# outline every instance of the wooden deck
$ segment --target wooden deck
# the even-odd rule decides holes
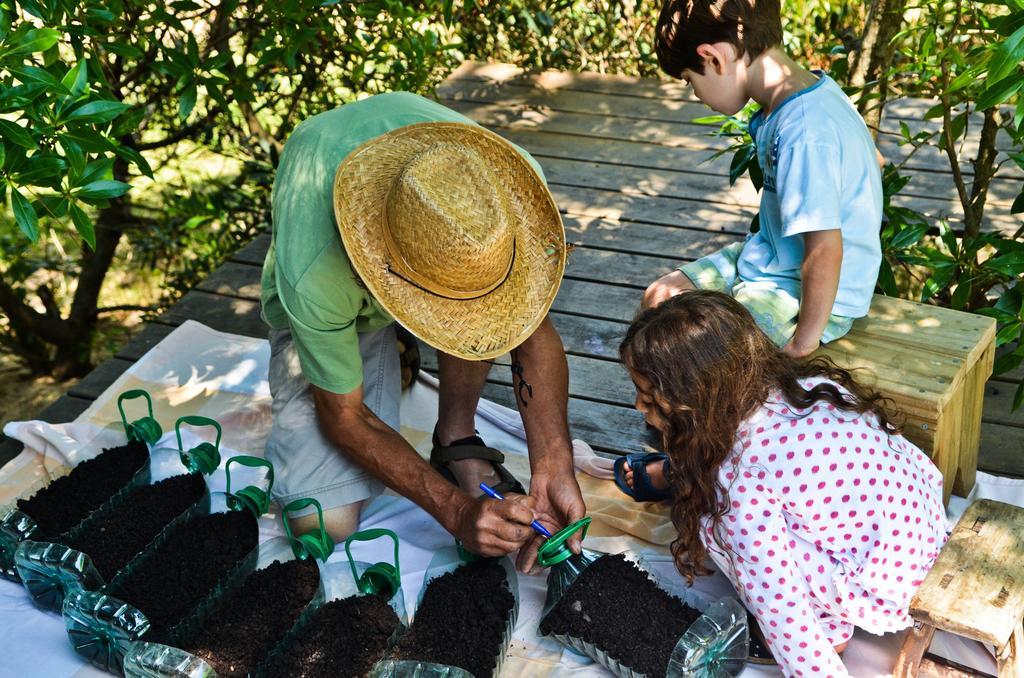
[[[728,158],[704,162],[723,141],[707,136],[709,129],[691,121],[709,113],[681,84],[604,75],[559,73],[525,74],[510,66],[466,63],[437,90],[437,98],[530,151],[542,165],[564,218],[568,239],[576,244],[551,315],[565,343],[570,369],[570,418],[573,436],[587,440],[599,450],[616,453],[638,449],[645,437],[641,417],[632,409],[633,386],[616,359],[618,345],[646,284],[679,265],[743,238],[758,201],[752,186],[745,181],[728,187]],[[259,276],[270,235],[261,235],[239,253],[42,414],[51,421],[72,420],[122,372],[183,320],[194,319],[219,330],[261,337],[267,332],[259,316]],[[1024,370],[989,381],[986,393],[980,467],[989,472],[1024,477],[1024,413],[1010,414],[1011,397]],[[954,189],[938,155],[920,152],[909,161],[914,178],[901,202],[935,216],[954,212]],[[1021,171],[1010,162],[993,186],[988,228],[1012,231],[1019,226],[1008,210],[1020,186]],[[908,101],[893,106],[885,128],[897,129],[900,118],[917,130],[927,103]],[[512,404],[509,370],[494,368],[484,395],[502,404]],[[884,138],[881,147],[890,158],[900,157],[905,151]],[[0,461],[18,448],[12,440],[0,444]],[[435,369],[435,356],[428,349],[423,353],[426,370]]]

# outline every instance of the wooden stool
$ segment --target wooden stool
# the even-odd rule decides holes
[[[999,678],[1024,678],[1024,540],[1024,509],[992,500],[978,500],[967,509],[910,604],[910,613],[917,623],[906,637],[892,675],[899,678],[916,676],[924,653],[937,629],[996,646]]]
[[[944,478],[944,501],[947,505],[952,492],[965,497],[974,486],[980,440],[982,409],[985,383],[991,373],[994,357],[996,323],[992,318],[889,297],[875,295],[868,316],[856,320],[849,334],[821,348],[819,354],[828,356],[843,368],[858,369],[855,375],[890,398],[906,417],[904,436],[929,455]]]

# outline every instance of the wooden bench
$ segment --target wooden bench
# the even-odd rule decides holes
[[[944,477],[944,500],[947,504],[952,491],[963,497],[975,486],[985,382],[992,371],[995,343],[995,320],[986,317],[894,298],[875,295],[868,317],[856,320],[849,334],[821,349],[819,353],[830,357],[841,367],[857,369],[855,375],[890,398],[905,416],[904,436],[928,454]]]
[[[992,500],[978,500],[967,509],[910,604],[910,612],[917,623],[907,636],[893,672],[894,678],[911,678],[917,676],[922,656],[937,629],[995,646],[999,678],[1024,678],[1024,509]]]

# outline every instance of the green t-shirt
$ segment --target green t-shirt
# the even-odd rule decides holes
[[[387,93],[364,99],[312,117],[299,125],[288,139],[281,157],[272,192],[273,239],[264,263],[261,294],[263,318],[272,329],[290,329],[304,375],[315,386],[334,393],[349,393],[362,383],[362,367],[357,334],[381,329],[393,320],[357,278],[345,251],[334,218],[332,191],[336,170],[345,157],[362,143],[395,129],[420,122],[450,122],[475,123],[466,117],[435,102],[410,93]],[[540,167],[528,154],[520,150],[542,177]]]

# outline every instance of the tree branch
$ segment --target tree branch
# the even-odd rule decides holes
[[[951,117],[951,100],[948,92],[951,77],[948,59],[941,59],[941,69],[943,82],[940,97],[942,108],[944,149],[951,167],[953,178],[964,213],[965,231],[970,231],[974,222],[973,205],[964,180],[951,131],[952,124]],[[954,22],[949,34],[955,36],[961,22],[961,6],[959,0],[956,5],[956,13]]]

